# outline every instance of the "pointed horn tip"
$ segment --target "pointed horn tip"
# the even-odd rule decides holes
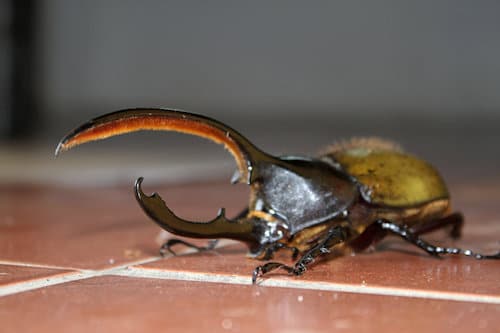
[[[165,204],[164,200],[161,197],[157,192],[154,192],[150,195],[145,194],[142,189],[142,183],[144,179],[144,177],[139,177],[136,181],[134,186],[135,190],[135,195],[138,201],[141,201],[147,199],[153,199],[158,200]]]
[[[60,141],[62,142],[59,142],[56,148],[54,153],[55,157],[59,157],[57,156],[62,152],[66,151],[68,149],[65,146],[65,145],[64,141]]]
[[[140,185],[141,186],[144,179],[145,178],[141,176],[141,177],[138,178],[135,183],[135,187],[139,189],[140,189]]]
[[[142,190],[141,186],[144,179],[143,177],[139,177],[135,182],[134,186],[135,190],[136,197],[139,199],[143,196],[145,196],[144,192]]]

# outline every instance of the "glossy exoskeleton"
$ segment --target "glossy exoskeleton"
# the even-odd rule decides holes
[[[297,261],[292,267],[275,261],[269,262],[254,269],[253,280],[274,269],[283,269],[290,274],[301,275],[316,258],[330,252],[337,244],[360,252],[390,234],[396,235],[434,256],[445,254],[461,254],[480,259],[500,259],[500,254],[484,255],[457,248],[435,246],[423,240],[419,235],[449,226],[453,238],[459,238],[463,222],[462,214],[451,211],[448,190],[439,173],[428,163],[404,152],[395,144],[379,139],[360,139],[333,146],[316,158],[288,156],[276,157],[263,152],[235,130],[213,119],[187,112],[157,109],[131,109],[114,112],[94,119],[77,128],[61,140],[56,150],[56,155],[82,143],[140,130],[160,130],[175,131],[200,136],[224,145],[235,158],[238,169],[235,180],[251,185],[251,193],[248,208],[234,219],[227,219],[222,208],[217,217],[208,222],[195,222],[181,219],[170,210],[158,194],[147,195],[141,190],[142,177],[136,181],[135,192],[138,202],[148,216],[164,229],[176,235],[197,238],[216,239],[225,238],[246,242],[252,257],[269,260],[278,249],[291,249]],[[173,245],[183,241],[171,240],[163,245],[161,252],[165,253]]]

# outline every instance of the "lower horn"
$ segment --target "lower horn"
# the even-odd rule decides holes
[[[167,206],[159,194],[155,193],[148,197],[142,190],[141,186],[143,179],[141,176],[135,183],[135,192],[137,200],[142,208],[150,218],[154,220],[160,227],[176,235],[195,238],[225,238],[251,242],[256,241],[254,234],[254,224],[247,220],[241,219],[235,221],[229,220],[225,217],[225,209],[221,208],[216,218],[208,222],[195,222],[182,219],[175,215]]]

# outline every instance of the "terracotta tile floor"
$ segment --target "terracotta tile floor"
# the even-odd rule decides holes
[[[245,248],[235,242],[224,242],[214,251],[199,253],[184,251],[180,256],[161,258],[156,254],[164,234],[145,217],[136,203],[130,187],[83,188],[75,187],[2,185],[0,192],[0,332],[143,332],[147,331],[322,332],[336,331],[371,332],[497,331],[500,326],[500,262],[457,257],[440,260],[433,259],[396,239],[387,239],[374,252],[336,258],[318,263],[304,277],[296,278],[277,273],[255,286],[251,286],[251,272],[259,262],[245,257]],[[467,220],[463,239],[454,244],[486,252],[496,252],[500,247],[500,182],[450,184],[455,206],[465,213]],[[245,187],[214,182],[196,184],[165,186],[143,185],[146,191],[158,191],[178,215],[192,219],[207,220],[214,217],[219,207],[226,206],[229,216],[237,213],[245,204],[248,193]],[[439,244],[453,244],[443,234],[437,233],[427,238]]]

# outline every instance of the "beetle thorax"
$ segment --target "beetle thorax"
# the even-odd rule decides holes
[[[284,230],[287,234],[292,235],[305,228],[325,222],[343,214],[348,207],[354,202],[358,195],[357,187],[349,178],[325,163],[319,161],[294,158],[285,158],[284,166],[272,164],[260,166],[258,181],[252,184],[252,190],[249,211],[251,215],[266,221],[269,225],[265,232],[272,238],[279,235],[276,231]],[[267,239],[266,235],[261,236]]]

